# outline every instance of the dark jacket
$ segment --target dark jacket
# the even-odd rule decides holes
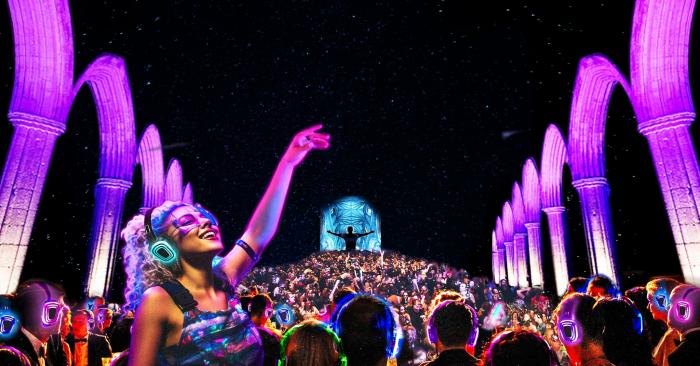
[[[668,362],[670,366],[700,365],[700,330],[696,330],[683,336],[683,339],[675,351],[668,356]]]
[[[112,358],[112,352],[110,344],[106,337],[104,336],[88,332],[88,366],[102,366],[101,358]],[[75,356],[75,339],[71,333],[66,339],[74,358]]]
[[[33,347],[29,339],[22,332],[18,332],[11,340],[4,342],[0,345],[0,365],[5,366],[25,366],[27,359],[30,365],[34,366],[39,364],[38,356]],[[50,339],[47,346],[45,362],[46,366],[63,366],[67,365],[67,358],[60,344],[56,347],[55,340]],[[7,348],[3,348],[3,346],[12,347],[13,349]]]
[[[478,363],[478,359],[477,359],[464,350],[460,349],[452,349],[441,352],[436,359],[421,364],[421,366],[476,366]]]

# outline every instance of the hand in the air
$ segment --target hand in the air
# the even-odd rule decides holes
[[[330,147],[330,135],[328,134],[316,132],[322,128],[322,124],[318,124],[303,130],[295,135],[283,157],[282,160],[294,166],[296,166],[303,161],[310,150],[316,149],[325,150]]]

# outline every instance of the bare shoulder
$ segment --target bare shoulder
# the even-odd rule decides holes
[[[159,286],[155,286],[148,289],[144,292],[142,300],[139,306],[139,312],[149,315],[161,321],[168,320],[173,312],[179,313],[179,309],[166,290]]]

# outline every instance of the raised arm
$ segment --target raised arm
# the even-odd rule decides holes
[[[340,237],[341,237],[343,236],[337,233],[332,232],[329,230],[327,230],[327,234],[328,233],[335,236]]]
[[[327,149],[330,145],[330,135],[318,132],[323,126],[319,124],[301,131],[294,136],[286,152],[280,161],[264,194],[257,206],[241,238],[257,256],[260,256],[276,232],[292,177],[295,169],[303,160],[310,151],[316,149]],[[237,245],[222,259],[221,268],[233,286],[237,285],[247,274],[255,263],[248,253],[241,247]]]
[[[375,232],[373,230],[365,233],[363,233],[358,235],[358,237],[361,237],[369,235]]]

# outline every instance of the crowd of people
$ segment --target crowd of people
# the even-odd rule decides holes
[[[503,365],[648,365],[700,365],[700,319],[695,315],[700,309],[700,289],[668,278],[653,279],[646,286],[632,288],[623,294],[604,276],[571,279],[567,293],[560,299],[535,288],[513,288],[505,282],[495,283],[483,277],[472,277],[464,270],[393,252],[330,251],[316,253],[299,262],[272,267],[257,267],[238,285],[239,303],[256,329],[263,349],[262,356],[250,365]],[[21,284],[15,294],[0,296],[0,316],[14,314],[18,324],[9,323],[3,318],[0,358],[0,365],[62,365],[94,366],[127,364],[135,311],[95,296],[73,304],[64,298],[61,287],[46,281],[33,280]]]

